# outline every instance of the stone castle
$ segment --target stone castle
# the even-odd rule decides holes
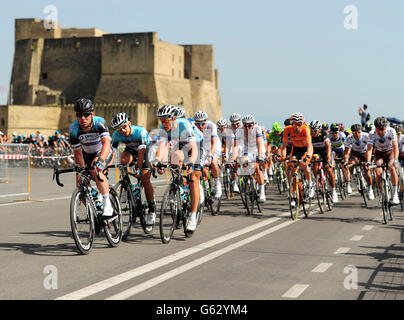
[[[51,28],[46,26],[46,21],[38,19],[15,19],[15,50],[8,105],[0,107],[0,130],[9,134],[15,131],[26,134],[38,129],[45,134],[52,134],[56,130],[66,130],[75,117],[72,106],[77,98],[84,97],[92,99],[96,106],[96,114],[105,118],[109,123],[113,115],[118,112],[127,112],[135,124],[146,126],[149,130],[157,126],[156,110],[163,104],[182,105],[190,116],[199,109],[207,111],[210,119],[215,121],[222,117],[222,108],[218,84],[218,70],[214,68],[214,50],[212,45],[178,45],[159,40],[156,32],[111,34],[96,28],[88,29],[62,28],[55,22]]]

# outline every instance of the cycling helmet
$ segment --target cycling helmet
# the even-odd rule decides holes
[[[401,124],[397,124],[396,123],[395,128],[397,134],[402,134],[403,130],[403,125]]]
[[[337,123],[332,123],[330,127],[330,131],[333,132],[338,132],[340,129],[340,125]]]
[[[164,106],[160,107],[157,113],[157,117],[161,118],[174,117],[172,116],[176,115],[176,107],[172,105],[162,105]]]
[[[304,122],[304,116],[300,113],[296,113],[292,114],[292,115],[290,119],[292,124],[295,122]]]
[[[177,118],[185,118],[185,115],[186,113],[184,108],[180,106],[177,106]]]
[[[292,119],[288,118],[284,121],[284,125],[287,126],[291,125],[291,120]]]
[[[194,120],[197,121],[206,121],[208,118],[208,116],[206,112],[204,111],[197,111],[194,115]]]
[[[343,132],[345,129],[344,125],[341,123],[337,124],[339,125],[339,130]]]
[[[320,130],[321,128],[321,122],[317,120],[312,120],[314,121],[310,122],[309,126],[311,129]]]
[[[217,126],[220,127],[225,127],[227,124],[227,120],[225,119],[221,119],[217,121]]]
[[[94,106],[93,102],[89,99],[85,98],[81,98],[76,101],[74,109],[76,113],[94,112]]]
[[[279,122],[275,122],[272,127],[272,131],[276,132],[280,132],[282,131],[282,127],[280,123]]]
[[[377,117],[374,122],[375,127],[379,129],[384,129],[388,126],[388,122],[386,118],[382,116],[383,117]]]
[[[362,128],[360,124],[353,124],[351,127],[351,131],[354,132],[361,132]]]
[[[369,122],[367,123],[366,123],[364,127],[364,131],[368,133],[373,130],[371,129],[373,128],[371,123]]]
[[[111,121],[111,125],[113,129],[116,129],[121,127],[124,123],[128,122],[129,118],[127,114],[125,113],[119,113],[115,115]]]
[[[249,114],[245,116],[242,119],[243,124],[248,124],[252,123],[254,124],[255,122],[255,120],[254,116],[253,116]]]
[[[229,119],[232,123],[233,122],[241,120],[241,115],[237,113],[233,113],[233,115],[232,113]]]
[[[322,125],[322,129],[325,130],[329,130],[329,126],[328,123],[323,123]]]

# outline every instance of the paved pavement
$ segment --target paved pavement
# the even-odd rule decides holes
[[[248,300],[252,299],[263,300],[326,300],[367,300],[404,299],[404,214],[396,210],[395,219],[385,226],[381,221],[381,212],[375,199],[369,208],[364,208],[359,195],[354,195],[335,205],[333,211],[319,215],[318,210],[309,218],[302,218],[295,222],[290,219],[286,198],[271,187],[262,213],[247,217],[238,197],[223,201],[221,214],[217,216],[206,215],[192,238],[185,238],[181,230],[176,231],[174,238],[168,245],[161,244],[157,227],[151,235],[145,235],[138,225],[132,232],[131,236],[117,248],[110,248],[102,235],[96,238],[95,248],[89,255],[83,256],[78,253],[71,235],[69,219],[70,197],[74,188],[73,174],[67,174],[61,178],[66,187],[60,189],[52,179],[52,171],[48,169],[35,169],[32,173],[30,202],[16,202],[0,205],[1,224],[0,229],[0,299],[60,299],[207,300]],[[160,201],[166,180],[163,175],[156,184],[156,200]]]

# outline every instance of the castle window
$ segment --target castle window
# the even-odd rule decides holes
[[[42,79],[47,79],[48,77],[47,73],[42,73]]]
[[[3,117],[1,120],[1,125],[4,126],[5,126],[5,120]]]

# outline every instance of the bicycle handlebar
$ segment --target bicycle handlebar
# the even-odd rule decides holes
[[[64,184],[61,183],[59,177],[60,174],[71,172],[81,173],[84,171],[90,172],[90,170],[94,170],[94,167],[91,167],[87,166],[83,168],[78,165],[76,165],[72,168],[64,169],[58,169],[55,165],[54,168],[53,179],[51,180],[55,180],[55,177],[57,183],[60,187],[64,187]],[[96,174],[98,181],[102,182],[105,180],[101,179],[101,178],[98,171],[96,169]]]

